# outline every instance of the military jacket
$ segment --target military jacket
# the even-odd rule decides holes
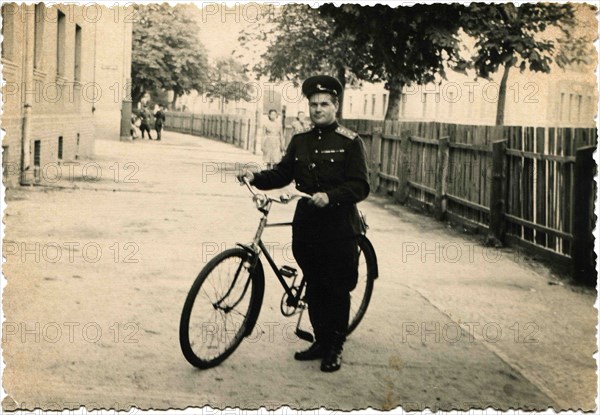
[[[309,204],[307,199],[300,199],[296,208],[293,223],[294,237],[303,237],[329,239],[341,238],[359,234],[361,230],[356,203],[366,198],[370,192],[364,144],[358,135],[335,122],[327,127],[314,127],[293,136],[282,160],[271,169],[256,174],[252,184],[259,189],[266,190],[283,187],[294,181],[298,190],[311,195],[318,192],[326,192],[330,203],[322,209]]]

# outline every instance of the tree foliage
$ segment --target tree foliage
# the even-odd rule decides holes
[[[261,24],[243,32],[239,39],[242,45],[248,45],[252,41],[258,39],[264,39],[268,41],[267,51],[261,56],[261,61],[257,62],[252,69],[260,75],[268,76],[271,81],[284,80],[300,81],[318,73],[338,76],[341,69],[354,69],[353,64],[359,52],[353,45],[351,32],[346,31],[334,36],[333,29],[335,23],[332,18],[320,15],[318,10],[304,4],[289,4],[281,7],[280,12],[273,17],[271,22]],[[346,79],[340,79],[344,84]]]
[[[231,101],[236,101],[242,99],[249,102],[253,97],[253,88],[248,82],[248,76],[243,65],[232,57],[226,58],[219,58],[209,72],[209,81],[205,88],[199,92],[206,93],[207,97],[220,99],[220,110],[224,111],[224,103]]]
[[[371,81],[383,81],[390,92],[388,108],[385,119],[398,119],[402,88],[415,84],[424,84],[440,80],[446,76],[446,69],[451,68],[462,71],[467,67],[467,63],[460,55],[460,40],[457,34],[459,27],[459,18],[464,6],[456,4],[441,4],[431,5],[417,4],[410,7],[392,7],[381,5],[376,5],[368,7],[346,4],[337,7],[328,3],[320,8],[322,15],[332,18],[335,23],[334,36],[343,33],[351,28],[353,35],[351,46],[362,52],[355,65],[360,65],[359,74],[367,74],[365,79]]]
[[[461,16],[461,24],[465,32],[476,40],[472,61],[472,65],[477,75],[487,79],[502,67],[503,74],[499,89],[496,125],[502,125],[504,121],[504,111],[506,95],[506,84],[511,67],[517,67],[522,71],[527,70],[546,73],[550,72],[553,59],[561,49],[558,36],[544,36],[544,32],[550,29],[558,30],[574,49],[568,55],[565,48],[563,57],[557,63],[565,65],[578,59],[577,54],[580,58],[582,53],[575,50],[582,46],[579,40],[568,38],[574,26],[574,10],[572,4],[542,3],[524,3],[518,7],[511,3],[472,3]]]
[[[360,63],[364,50],[354,39],[352,31],[346,30],[334,34],[335,21],[330,17],[321,15],[318,10],[304,4],[287,4],[276,10],[264,9],[264,18],[258,21],[240,34],[239,39],[241,46],[247,50],[255,48],[257,43],[266,42],[266,49],[251,69],[259,76],[266,76],[271,81],[291,80],[298,84],[304,79],[317,74],[327,74],[338,78],[344,87],[348,84],[355,84],[360,79],[366,79],[369,75],[361,70],[365,66]],[[340,112],[344,102],[340,102]]]
[[[134,103],[138,103],[145,93],[159,88],[174,91],[174,99],[193,90],[199,90],[207,79],[208,63],[205,49],[198,39],[199,27],[194,14],[198,10],[195,6],[180,4],[173,7],[165,3],[159,4],[136,5],[137,17],[133,30],[132,77],[132,98]]]

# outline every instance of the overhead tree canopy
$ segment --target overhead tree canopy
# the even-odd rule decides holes
[[[208,78],[208,69],[207,54],[198,37],[199,27],[194,14],[198,12],[195,6],[179,4],[174,7],[165,3],[145,5],[136,4],[137,14],[137,19],[133,27],[132,84],[132,99],[134,103],[138,103],[145,93],[159,88],[174,91],[174,100],[178,97],[193,90],[200,90]]]
[[[290,80],[297,83],[315,74],[327,74],[338,78],[344,87],[355,82],[359,79],[367,79],[367,74],[362,71],[364,65],[360,62],[366,50],[355,41],[351,30],[339,31],[334,35],[335,21],[330,17],[321,15],[319,11],[304,4],[289,4],[281,7],[275,15],[272,10],[264,10],[270,15],[258,21],[240,34],[239,41],[243,48],[250,49],[255,47],[256,42],[267,42],[267,49],[260,59],[251,69],[259,76],[267,76],[270,81]],[[340,102],[340,114],[343,103]]]
[[[488,78],[502,68],[503,72],[499,90],[497,109],[496,124],[501,126],[504,122],[504,113],[506,97],[506,86],[510,68],[517,66],[522,72],[526,69],[537,72],[550,72],[553,59],[562,49],[562,57],[557,60],[558,64],[565,65],[580,61],[584,57],[581,49],[584,45],[580,38],[572,38],[571,33],[574,28],[574,9],[571,4],[543,3],[525,3],[517,7],[512,3],[472,3],[461,16],[461,24],[465,32],[476,40],[472,64],[478,76]],[[543,36],[543,32],[550,28],[560,29],[565,47],[561,47],[560,38]]]
[[[362,65],[359,73],[368,75],[361,78],[371,81],[384,81],[386,89],[390,91],[389,102],[385,119],[398,119],[402,89],[413,84],[425,84],[445,78],[447,67],[462,71],[467,67],[467,63],[460,55],[460,40],[457,34],[459,27],[459,18],[464,7],[457,4],[441,4],[431,5],[417,4],[410,7],[392,7],[381,5],[376,5],[368,7],[349,4],[344,4],[338,7],[331,4],[325,4],[319,9],[323,16],[330,17],[335,24],[334,37],[350,29],[354,36],[351,40],[352,47],[362,51],[355,65]]]
[[[224,103],[230,101],[241,100],[250,101],[253,97],[253,87],[247,82],[249,79],[243,65],[237,61],[232,57],[218,59],[209,72],[209,81],[206,87],[200,93],[206,93],[208,97],[220,99],[220,110],[224,111]]]

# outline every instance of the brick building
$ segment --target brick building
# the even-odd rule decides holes
[[[131,69],[131,43],[132,19],[127,19],[127,10],[123,7],[110,9],[93,3],[83,6],[72,4],[57,4],[47,7],[42,3],[28,5],[5,2],[2,6],[2,46],[3,84],[2,147],[3,178],[6,186],[37,182],[46,166],[93,155],[94,140],[100,133],[106,138],[120,137],[122,112],[126,116],[130,104],[122,91],[127,88]]]

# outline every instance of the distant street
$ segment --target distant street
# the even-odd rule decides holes
[[[235,170],[246,164],[260,164],[260,157],[217,141],[165,131],[162,142],[136,141],[130,143],[96,140],[95,158],[56,166],[42,166],[41,186],[8,190],[4,247],[6,286],[4,290],[4,388],[10,397],[2,402],[5,409],[80,407],[128,409],[132,404],[143,409],[202,407],[276,408],[284,404],[296,409],[326,408],[348,410],[370,407],[386,411],[401,406],[406,410],[445,410],[493,407],[538,410],[594,409],[596,394],[596,326],[595,291],[561,283],[545,267],[529,261],[514,251],[483,248],[474,237],[396,204],[381,196],[372,196],[358,207],[367,215],[370,236],[378,255],[380,274],[366,318],[346,343],[341,371],[332,374],[319,372],[319,362],[294,362],[293,352],[308,345],[293,335],[296,318],[287,319],[278,312],[283,291],[269,269],[266,275],[267,285],[257,330],[219,367],[201,372],[188,364],[180,350],[178,336],[180,314],[186,294],[201,267],[219,251],[252,239],[259,217],[247,189],[235,183]],[[264,232],[280,265],[291,259],[290,230],[278,228]],[[273,220],[291,220],[294,206],[274,207]]]

